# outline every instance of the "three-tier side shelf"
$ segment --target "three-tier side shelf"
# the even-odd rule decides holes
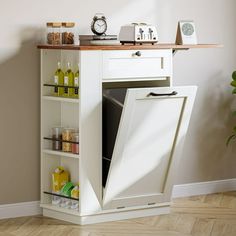
[[[173,72],[172,58],[175,51],[196,48],[216,48],[222,46],[213,44],[185,45],[163,44],[156,45],[92,46],[37,45],[41,52],[41,206],[43,210],[43,215],[79,224],[87,224],[154,215],[168,213],[177,165],[180,159],[185,137],[189,123],[197,88],[193,86],[173,87],[172,82]],[[80,191],[78,210],[52,205],[52,174],[59,165],[70,172],[70,178],[73,183],[79,183]],[[80,77],[79,82],[79,98],[73,98],[57,97],[52,95],[53,84],[52,79],[56,68],[57,62],[61,62],[63,69],[69,61],[74,71],[79,64]],[[79,154],[75,154],[52,150],[51,129],[56,126],[71,127],[79,129]]]

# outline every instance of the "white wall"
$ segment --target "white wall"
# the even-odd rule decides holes
[[[147,22],[157,25],[161,42],[174,42],[176,31],[177,21],[183,19],[194,19],[197,29],[199,43],[224,43],[224,49],[202,49],[178,52],[174,59],[174,85],[198,85],[199,89],[196,103],[179,171],[177,183],[183,183],[223,179],[236,177],[235,166],[236,162],[235,145],[227,149],[224,143],[234,123],[230,115],[233,106],[233,97],[230,93],[229,81],[231,73],[236,67],[236,49],[235,45],[236,31],[235,25],[236,19],[235,13],[236,5],[235,0],[197,0],[126,0],[114,1],[102,0],[98,1],[66,0],[35,1],[31,0],[10,0],[1,2],[0,9],[1,30],[0,45],[0,131],[0,183],[1,189],[0,204],[27,201],[39,200],[39,53],[35,45],[41,40],[47,21],[74,21],[78,23],[80,34],[90,33],[89,27],[93,15],[97,12],[104,12],[107,17],[109,26],[108,33],[118,33],[120,25],[133,22]],[[14,138],[13,143],[8,142]]]

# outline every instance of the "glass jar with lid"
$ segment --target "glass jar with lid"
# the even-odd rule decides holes
[[[62,137],[62,129],[64,128],[60,127],[53,127],[52,130],[52,140],[53,138],[52,145],[52,150],[54,150],[58,151],[62,150],[62,141],[61,143]]]
[[[62,25],[62,44],[74,44],[75,42],[75,23],[73,22],[63,22]]]
[[[62,132],[62,141],[63,139],[62,146],[62,151],[67,152],[71,152],[72,150],[72,145],[71,140],[72,142],[72,136],[75,131],[75,129],[71,128],[64,128]]]
[[[74,132],[72,136],[72,142],[73,140],[72,147],[72,153],[75,154],[79,154],[79,133],[78,132]]]
[[[47,25],[47,42],[48,44],[57,45],[61,44],[62,41],[61,32],[62,23],[58,22],[48,22]]]

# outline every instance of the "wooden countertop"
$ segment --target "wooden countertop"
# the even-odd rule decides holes
[[[223,45],[217,44],[207,44],[187,45],[181,45],[171,44],[160,43],[152,45],[147,44],[139,45],[110,45],[104,46],[106,45],[101,46],[87,45],[89,46],[71,45],[46,45],[48,44],[42,45],[38,45],[37,48],[42,49],[51,49],[70,50],[134,50],[163,49],[183,50],[185,50],[197,48],[219,48],[223,47]]]

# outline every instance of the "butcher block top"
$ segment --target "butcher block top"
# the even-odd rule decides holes
[[[217,44],[207,44],[187,45],[180,45],[164,43],[159,43],[152,45],[148,44],[138,45],[129,44],[123,45],[98,45],[100,46],[90,45],[87,46],[83,45],[84,46],[76,45],[50,45],[46,44],[36,46],[40,49],[49,49],[70,50],[143,50],[166,49],[181,50],[185,50],[197,48],[218,48],[223,47],[223,45]]]

